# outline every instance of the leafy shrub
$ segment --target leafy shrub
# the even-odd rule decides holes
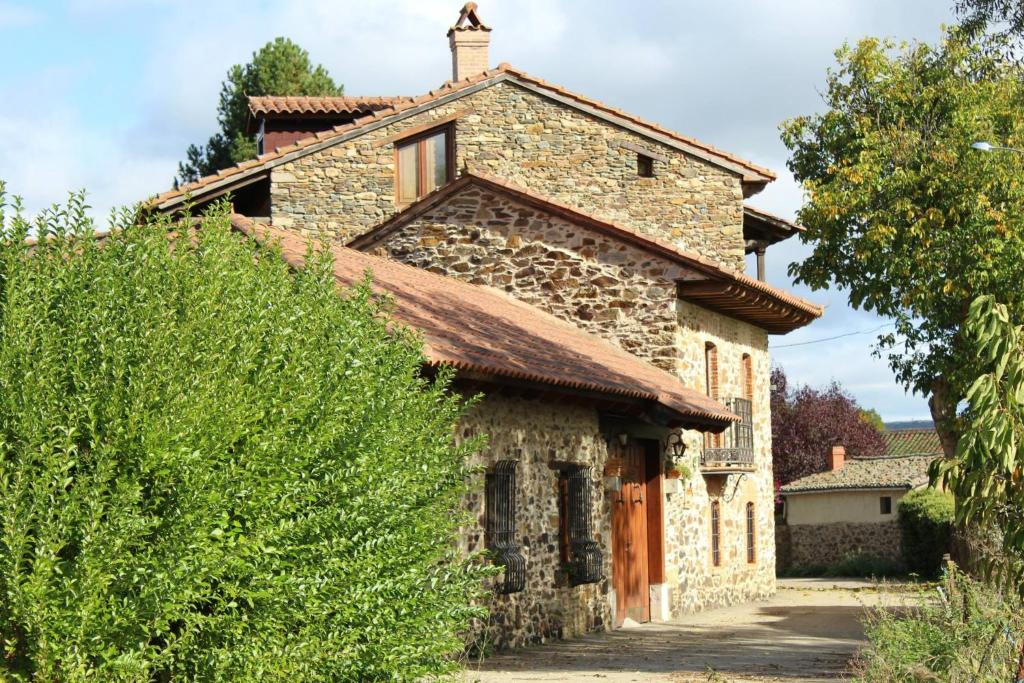
[[[897,611],[881,607],[870,611],[865,626],[869,644],[859,655],[856,663],[857,679],[866,683],[916,683],[920,681],[999,683],[1014,680],[1020,639],[1024,636],[1024,605],[1015,594],[1004,593],[975,581],[954,568],[945,574],[936,588],[918,591],[915,603]]]
[[[952,495],[932,488],[925,488],[909,492],[900,500],[898,517],[901,533],[901,541],[904,563],[909,571],[927,577],[933,577],[940,572],[943,555],[949,551],[951,540],[954,515],[954,503]]]
[[[453,669],[464,625],[480,612],[471,606],[487,568],[457,556],[454,542],[467,452],[475,445],[453,446],[453,427],[464,408],[448,390],[449,373],[432,383],[421,377],[422,346],[411,332],[390,328],[385,309],[364,285],[340,295],[326,259],[314,256],[302,272],[291,273],[278,256],[233,234],[223,213],[204,218],[196,230],[170,237],[166,221],[128,228],[95,240],[77,197],[68,206],[38,218],[38,231],[49,237],[31,251],[24,242],[30,226],[17,209],[0,236],[0,595],[1,679],[28,681],[291,681],[418,679]]]

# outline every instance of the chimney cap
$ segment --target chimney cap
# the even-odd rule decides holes
[[[491,31],[491,28],[483,23],[480,19],[477,13],[478,5],[474,2],[467,2],[460,11],[460,15],[457,21],[449,30],[449,35],[455,31],[479,30],[484,31]]]

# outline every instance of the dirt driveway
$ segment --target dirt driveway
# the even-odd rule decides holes
[[[641,681],[832,681],[842,678],[851,657],[863,643],[863,631],[859,621],[866,605],[891,604],[898,598],[865,582],[845,580],[803,580],[780,580],[778,593],[769,601],[710,611],[659,624],[650,624],[495,655],[466,674],[465,680],[492,683],[519,681],[599,681],[610,683]]]

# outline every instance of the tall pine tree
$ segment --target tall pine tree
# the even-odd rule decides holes
[[[334,82],[323,66],[311,64],[308,52],[287,38],[277,37],[254,53],[250,63],[231,66],[222,85],[217,111],[220,131],[213,135],[205,145],[190,145],[186,153],[186,160],[180,163],[176,183],[190,182],[255,156],[256,146],[254,138],[245,132],[248,96],[277,95],[335,96],[343,94],[343,86]]]

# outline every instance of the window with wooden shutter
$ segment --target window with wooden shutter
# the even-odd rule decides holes
[[[603,561],[599,545],[593,537],[591,481],[591,467],[572,465],[560,471],[558,482],[559,504],[559,535],[561,559],[568,574],[571,585],[578,585],[598,582],[603,576]]]
[[[491,472],[487,472],[485,486],[485,520],[486,546],[491,551],[494,563],[504,567],[504,575],[502,580],[497,586],[497,592],[505,594],[518,592],[525,589],[526,561],[520,550],[516,538],[516,476],[517,460],[504,460],[497,463]]]

